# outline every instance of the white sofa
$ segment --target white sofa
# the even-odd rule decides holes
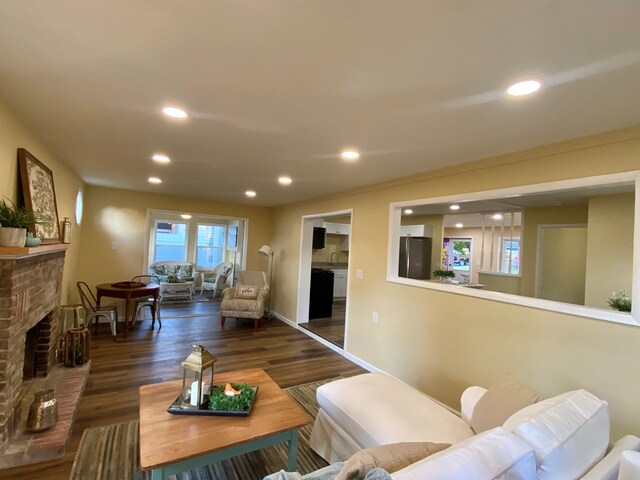
[[[511,480],[551,480],[556,479],[617,480],[620,457],[624,450],[640,450],[640,438],[633,436],[624,437],[613,446],[609,446],[609,411],[606,403],[585,390],[575,390],[525,407],[513,414],[502,426],[476,435],[469,425],[475,406],[487,390],[481,387],[470,387],[462,394],[460,414],[395,378],[382,373],[371,373],[332,382],[317,388],[317,398],[320,409],[313,427],[310,443],[312,448],[330,463],[344,461],[361,449],[399,442],[427,442],[450,443],[450,447],[392,474],[393,480],[458,480],[490,479]]]

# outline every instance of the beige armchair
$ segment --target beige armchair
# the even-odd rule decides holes
[[[265,273],[261,271],[241,271],[238,280],[236,287],[226,288],[223,293],[223,297],[220,308],[221,320],[221,326],[224,327],[226,318],[230,317],[239,319],[246,318],[254,320],[254,328],[258,328],[260,319],[264,316],[266,308],[268,304],[269,288]]]

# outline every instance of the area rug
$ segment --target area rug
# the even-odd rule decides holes
[[[70,480],[150,480],[150,474],[142,471],[139,465],[138,428],[139,422],[135,420],[111,425],[89,428],[84,431],[74,460]],[[283,443],[263,449],[167,478],[173,480],[261,480],[267,475],[285,468],[287,461],[287,445]],[[300,429],[298,453],[298,471],[303,474],[309,473],[328,464],[311,449],[309,444],[312,422]],[[307,411],[312,418],[316,418],[318,407],[315,398],[315,393],[318,386],[338,378],[291,387],[284,390]]]

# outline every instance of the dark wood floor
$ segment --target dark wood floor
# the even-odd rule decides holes
[[[55,462],[42,463],[13,469],[0,470],[0,479],[28,478],[34,480],[68,479],[76,450],[84,428],[131,420],[138,418],[138,386],[182,378],[180,362],[186,358],[194,342],[202,344],[217,357],[216,371],[227,371],[248,368],[263,368],[282,388],[333,377],[364,373],[363,369],[293,328],[275,319],[261,321],[261,327],[254,330],[252,321],[227,320],[224,330],[220,329],[219,302],[201,302],[184,305],[163,305],[163,327],[151,332],[149,319],[137,325],[127,340],[120,337],[113,343],[106,323],[92,339],[92,365],[90,377],[79,407],[71,439],[64,458]]]
[[[331,318],[322,318],[309,320],[307,323],[300,324],[300,326],[333,343],[341,348],[344,348],[345,317],[346,313],[346,299],[338,299],[334,298]]]

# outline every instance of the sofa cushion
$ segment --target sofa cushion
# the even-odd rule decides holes
[[[527,444],[503,428],[499,427],[479,434],[434,455],[417,462],[391,475],[392,480],[524,480],[534,480],[536,469],[534,452]]]
[[[543,398],[539,394],[524,387],[516,382],[510,374],[506,374],[496,383],[490,387],[478,401],[473,410],[472,416],[470,420],[470,425],[475,432],[478,433],[501,426],[512,415],[523,408],[539,401]]]
[[[504,428],[512,432],[530,446],[535,451],[537,467],[537,479],[542,480],[562,478],[569,480],[579,478],[583,475],[605,455],[608,446],[610,426],[608,404],[587,391],[582,389],[569,392],[528,406],[516,413],[505,422]]]
[[[402,442],[393,444],[364,449],[351,456],[345,463],[342,469],[335,478],[335,480],[358,480],[364,477],[367,473],[375,468],[379,467],[390,473],[397,471],[422,459],[447,448],[452,445],[444,443],[418,442]]]
[[[360,375],[332,382],[319,387],[316,394],[319,405],[330,418],[345,431],[363,448],[399,442],[433,442],[454,444],[473,435],[473,431],[463,420],[428,396],[401,381],[383,373],[378,372]]]

